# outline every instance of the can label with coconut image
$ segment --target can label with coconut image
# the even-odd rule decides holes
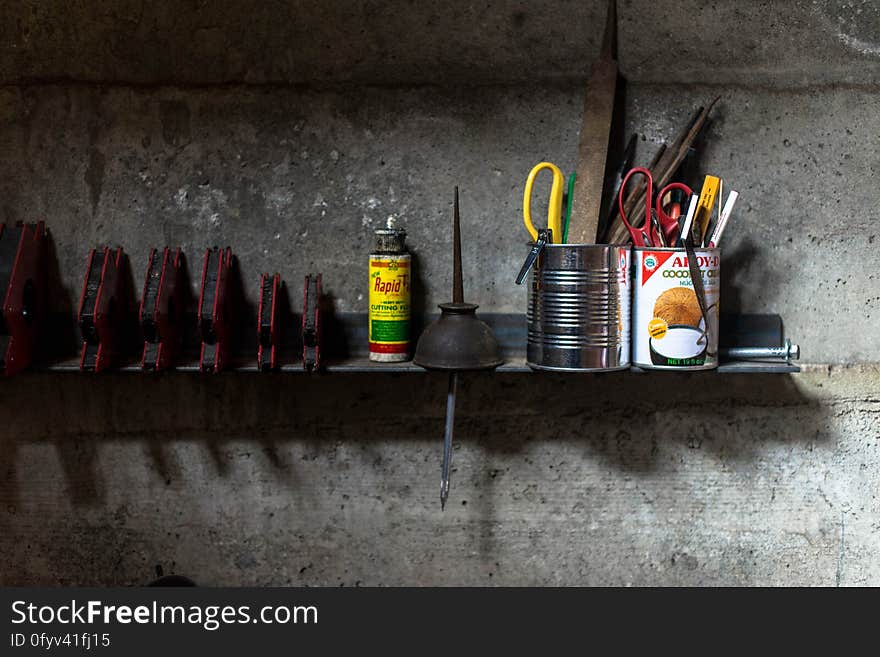
[[[633,364],[648,369],[699,370],[717,368],[720,280],[720,250],[716,248],[694,250],[703,285],[708,326],[704,318],[691,277],[691,269],[687,252],[680,248],[635,248],[634,253],[635,280],[633,306]]]

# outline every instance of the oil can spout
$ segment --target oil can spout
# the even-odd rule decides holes
[[[464,303],[461,249],[460,216],[459,213],[459,191],[457,185],[454,190],[454,206],[453,229],[453,303]]]

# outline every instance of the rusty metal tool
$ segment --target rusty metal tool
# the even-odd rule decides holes
[[[315,371],[321,368],[321,352],[322,336],[321,313],[322,279],[322,274],[306,275],[304,283],[304,296],[302,320],[303,368],[307,371]]]
[[[47,242],[44,222],[28,224],[18,223],[13,226],[0,225],[0,291],[3,295],[3,305],[0,317],[0,369],[6,375],[12,375],[26,369],[31,363],[43,317],[46,299],[46,288]]]
[[[616,59],[616,0],[609,0],[605,30],[599,58],[594,64],[588,81],[578,148],[578,155],[568,236],[570,243],[592,244],[596,242],[602,204],[602,196],[618,74],[618,65]]]
[[[80,370],[99,372],[115,364],[121,340],[122,323],[125,313],[125,297],[122,272],[123,256],[123,248],[111,249],[107,247],[99,250],[93,249],[90,254],[78,311],[78,321],[83,340],[80,361]]]
[[[454,200],[453,241],[453,299],[451,303],[440,304],[441,317],[426,328],[419,339],[414,358],[414,363],[427,369],[445,371],[449,373],[440,493],[441,509],[445,509],[449,493],[455,406],[459,371],[494,369],[503,363],[498,342],[488,326],[476,317],[477,305],[464,302],[458,190],[456,186]]]
[[[258,312],[258,351],[257,356],[258,368],[262,371],[270,371],[276,369],[278,365],[278,355],[280,351],[280,335],[278,315],[280,306],[279,297],[282,285],[280,274],[271,275],[265,273],[260,276],[260,298]]]
[[[182,274],[182,254],[179,248],[173,251],[166,246],[162,251],[154,248],[150,251],[139,313],[139,320],[144,338],[144,342],[141,366],[144,371],[160,371],[172,367],[180,352],[182,344],[182,328],[184,308]]]
[[[615,186],[615,202],[612,202],[601,233],[598,239],[599,243],[615,243],[610,240],[609,235],[615,225],[615,219],[618,219],[618,204],[616,201],[620,191],[620,185]],[[646,168],[650,171],[654,171],[656,167],[666,150],[666,144],[661,144],[648,166]],[[642,178],[637,184],[636,189],[627,196],[625,207],[627,208],[631,207],[630,202],[633,194],[640,190],[644,192],[646,181]],[[621,176],[621,183],[623,175],[632,167],[628,166]],[[626,159],[621,163],[626,165]]]
[[[233,258],[231,248],[221,249],[215,247],[206,250],[203,269],[200,297],[198,307],[198,321],[201,338],[200,361],[200,371],[205,372],[219,372],[226,367],[229,354],[232,335],[230,323],[231,318],[229,281]]]
[[[686,156],[708,120],[709,113],[720,98],[716,97],[706,106],[698,109],[683,130],[676,138],[671,147],[665,148],[653,166],[649,166],[655,184],[659,189],[666,186]],[[606,242],[613,244],[624,243],[629,240],[628,231],[618,215],[609,230]],[[624,203],[625,214],[630,215],[635,207],[644,202],[646,187],[643,183],[636,186],[626,199]]]
[[[605,243],[612,243],[608,236],[614,226],[614,221],[618,216],[618,202],[613,202],[605,225],[604,238],[599,240]],[[650,163],[646,168],[650,171],[654,171],[666,151],[667,147],[665,143],[660,145]],[[646,180],[641,179],[637,185],[634,191],[627,195],[625,206],[627,208],[634,207],[631,202],[634,194],[638,194],[640,189],[642,196],[646,185]],[[618,185],[615,192],[615,201],[621,189]]]

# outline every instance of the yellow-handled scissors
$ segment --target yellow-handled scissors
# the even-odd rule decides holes
[[[524,224],[533,240],[538,240],[538,232],[533,223],[531,215],[531,199],[534,182],[538,174],[544,169],[548,169],[552,172],[553,178],[548,207],[547,227],[552,231],[552,241],[559,244],[563,241],[562,218],[564,183],[564,177],[560,169],[555,165],[549,162],[541,162],[531,170],[526,180],[523,199],[523,212]]]

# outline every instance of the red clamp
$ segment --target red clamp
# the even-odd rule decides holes
[[[183,294],[181,279],[181,252],[179,248],[173,251],[166,247],[161,252],[151,248],[139,313],[139,320],[145,340],[142,359],[142,369],[159,371],[172,367],[180,352],[182,340]]]
[[[219,372],[226,366],[232,333],[229,321],[229,278],[233,258],[231,248],[221,249],[216,247],[206,250],[198,309],[198,320],[201,337],[200,368],[202,372]]]
[[[275,370],[278,364],[277,357],[280,351],[280,334],[278,316],[280,304],[279,296],[282,284],[280,275],[276,273],[272,276],[265,274],[261,275],[260,288],[260,299],[258,315],[258,334],[259,338],[258,353],[258,366],[261,371]]]
[[[113,364],[117,354],[125,306],[122,271],[123,251],[121,247],[114,250],[106,247],[100,251],[94,249],[90,252],[88,266],[78,311],[78,319],[83,341],[80,365],[80,370],[100,372]]]
[[[0,290],[4,294],[2,312],[0,319],[0,369],[8,376],[26,369],[31,362],[35,344],[43,317],[46,295],[46,234],[44,222],[33,224],[18,223],[12,227],[0,224]]]
[[[321,363],[321,349],[322,337],[320,304],[322,292],[322,274],[306,276],[304,286],[304,301],[302,319],[303,367],[305,371],[314,371],[320,369]]]

